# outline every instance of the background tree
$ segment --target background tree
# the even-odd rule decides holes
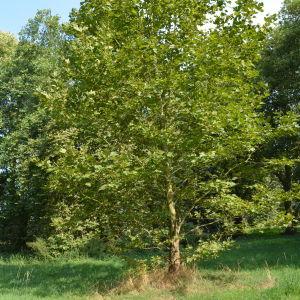
[[[4,67],[8,60],[12,57],[17,45],[17,41],[15,37],[12,34],[4,32],[0,32],[0,53],[1,61],[0,59],[1,67]]]
[[[7,242],[17,248],[25,247],[26,242],[32,240],[37,234],[41,235],[48,230],[49,203],[44,188],[47,182],[47,174],[37,164],[37,158],[43,157],[48,150],[49,140],[47,134],[47,125],[49,118],[41,107],[37,92],[48,88],[51,77],[59,65],[59,53],[63,39],[58,16],[52,16],[50,10],[38,11],[34,19],[30,20],[20,33],[18,45],[10,36],[8,46],[4,48],[4,52],[11,53],[11,59],[5,61],[1,66],[0,102],[1,116],[0,164],[2,172],[2,189],[0,207],[1,220],[0,224],[1,232],[1,240]],[[12,44],[15,51],[11,51]]]
[[[286,232],[290,233],[295,230],[294,223],[292,219],[296,212],[293,207],[292,203],[299,200],[299,188],[298,184],[299,180],[299,131],[298,127],[299,111],[300,79],[300,55],[299,51],[300,43],[299,37],[300,33],[300,0],[286,0],[279,16],[279,23],[273,31],[269,38],[268,45],[263,55],[263,59],[261,64],[264,77],[268,83],[270,90],[270,95],[267,99],[264,105],[264,111],[266,116],[275,130],[266,150],[265,155],[268,160],[269,169],[274,175],[279,183],[282,187],[283,192],[278,196],[282,198],[285,208],[286,214],[290,216],[290,221]]]

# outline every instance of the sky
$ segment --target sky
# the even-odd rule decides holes
[[[283,1],[281,0],[262,0],[262,1],[264,4],[265,11],[264,15],[277,13],[280,9],[282,7]],[[261,22],[263,20],[263,16],[262,16],[259,18]]]
[[[67,21],[70,11],[74,8],[78,8],[80,4],[80,0],[0,0],[0,31],[7,31],[17,35],[21,28],[26,24],[28,19],[34,17],[38,9],[46,9],[50,8],[54,14],[61,16],[62,21]]]
[[[68,16],[72,8],[78,8],[80,4],[80,0],[0,0],[0,31],[8,31],[16,35],[26,23],[28,19],[33,17],[38,9],[50,8],[54,14],[57,14],[61,16],[62,21],[68,21]],[[278,12],[282,4],[282,0],[263,0],[265,7],[265,13],[270,14]],[[259,19],[262,20],[263,16]]]
[[[279,0],[263,0],[265,7],[266,12],[270,14],[275,13],[279,11],[283,3],[283,1]]]

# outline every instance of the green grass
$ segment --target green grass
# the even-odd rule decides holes
[[[66,299],[86,299],[85,295],[89,295],[97,291],[105,291],[110,289],[120,278],[124,270],[124,264],[121,260],[114,258],[115,259],[100,260],[84,258],[72,259],[57,259],[48,261],[18,256],[2,257],[0,260],[0,300],[17,299],[23,300],[42,299],[53,299],[57,300]]]
[[[217,259],[203,261],[197,266],[200,275],[194,280],[186,280],[174,290],[168,289],[159,290],[147,285],[144,290],[128,292],[118,295],[108,292],[116,286],[126,271],[126,264],[121,259],[115,258],[98,260],[89,258],[67,259],[60,259],[48,261],[18,256],[1,256],[0,261],[0,300],[24,300],[51,299],[56,300],[75,299],[103,299],[100,294],[105,295],[110,299],[184,299],[225,300],[234,299],[257,300],[300,299],[300,235],[286,237],[272,234],[257,234],[239,239],[235,248],[222,253]]]
[[[236,248],[222,254],[218,259],[204,262],[198,266],[206,276],[220,276],[232,274],[232,286],[228,285],[229,288],[222,291],[216,291],[211,294],[204,297],[201,299],[242,299],[246,300],[263,299],[300,299],[300,235],[293,236],[265,235],[254,235],[240,240]],[[197,297],[192,297],[189,299],[197,299]]]

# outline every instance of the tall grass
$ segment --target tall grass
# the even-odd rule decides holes
[[[4,257],[0,258],[0,299],[74,299],[78,298],[81,299],[98,291],[105,292],[111,289],[121,277],[124,271],[124,263],[122,260],[115,258],[99,260],[87,258],[66,259],[66,258],[59,259],[45,260],[30,257],[18,256]]]
[[[51,299],[56,300],[75,299],[88,299],[92,300],[113,299],[208,299],[218,300],[239,299],[247,300],[276,299],[300,299],[300,235],[286,237],[276,234],[257,234],[240,238],[234,248],[223,253],[218,259],[202,261],[194,270],[187,269],[174,281],[166,277],[160,269],[152,272],[131,272],[128,277],[128,266],[125,261],[119,258],[96,259],[79,257],[75,258],[64,258],[49,260],[45,260],[19,255],[9,256],[1,255],[0,260],[0,300],[24,300]]]

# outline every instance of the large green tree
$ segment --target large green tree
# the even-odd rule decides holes
[[[197,236],[194,254],[204,245],[202,227],[207,222],[222,223],[223,230],[234,228],[234,218],[249,207],[249,203],[244,201],[233,192],[235,181],[233,170],[250,159],[257,146],[262,142],[262,124],[257,112],[264,96],[264,86],[254,65],[259,59],[264,34],[262,29],[254,23],[256,13],[262,8],[256,1],[236,1],[232,12],[227,10],[231,1],[191,0],[176,1],[128,0],[121,1],[85,0],[78,12],[74,13],[67,31],[73,36],[65,53],[65,84],[58,78],[51,92],[41,94],[49,113],[62,130],[56,132],[56,152],[48,157],[45,164],[51,173],[49,188],[63,199],[58,209],[68,214],[54,220],[59,232],[63,222],[81,227],[77,234],[93,230],[79,222],[85,219],[101,225],[100,235],[110,240],[117,239],[126,244],[132,242],[141,247],[166,246],[169,251],[169,271],[176,274],[181,265],[180,242],[185,239],[191,231]]]

